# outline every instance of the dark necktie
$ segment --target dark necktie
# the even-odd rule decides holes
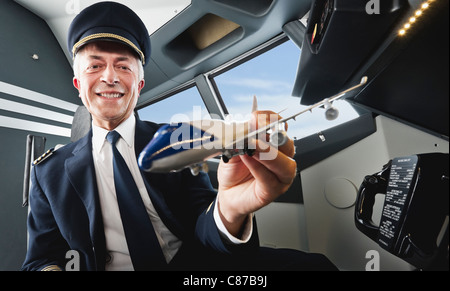
[[[111,131],[105,138],[112,144],[114,180],[118,204],[132,263],[135,270],[156,270],[167,265],[151,222],[135,182],[127,165],[115,145],[121,134],[115,131]]]

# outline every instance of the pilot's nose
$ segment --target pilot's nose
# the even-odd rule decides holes
[[[113,85],[119,83],[119,77],[116,71],[112,65],[108,65],[104,70],[101,77],[101,81],[104,82],[109,85]]]

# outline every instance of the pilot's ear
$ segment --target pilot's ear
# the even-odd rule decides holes
[[[145,84],[145,80],[143,78],[138,84],[138,91],[140,95],[141,90],[144,88]]]
[[[79,91],[80,91],[81,86],[80,81],[77,77],[74,77],[73,80],[73,84],[75,88]]]

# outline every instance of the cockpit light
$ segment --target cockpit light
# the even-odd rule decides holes
[[[398,32],[398,36],[402,36],[406,35],[409,30],[413,28],[413,24],[415,24],[418,19],[424,16],[426,10],[430,7],[431,3],[437,1],[435,0],[429,0],[421,4],[419,9],[414,12],[414,13]]]

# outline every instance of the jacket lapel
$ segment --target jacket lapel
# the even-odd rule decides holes
[[[101,210],[92,153],[92,129],[86,136],[78,141],[76,146],[72,153],[72,157],[67,159],[65,163],[65,169],[70,181],[86,208],[89,219],[89,225],[90,233],[94,246],[94,252],[96,260],[96,270],[104,270],[106,258],[106,247]],[[151,186],[149,173],[141,171],[145,185],[154,206],[163,221],[166,225],[175,235],[180,234],[180,228],[176,219],[168,207],[161,191]],[[135,149],[137,158],[141,152],[152,138],[158,127],[157,125],[152,126],[136,118]]]
[[[104,269],[106,253],[105,246],[105,241],[102,217],[98,193],[95,171],[92,154],[92,129],[86,136],[79,141],[73,152],[73,156],[65,161],[65,169],[70,181],[86,208],[89,219],[89,226],[91,238],[94,245],[94,251],[96,258],[96,267],[98,271]]]

